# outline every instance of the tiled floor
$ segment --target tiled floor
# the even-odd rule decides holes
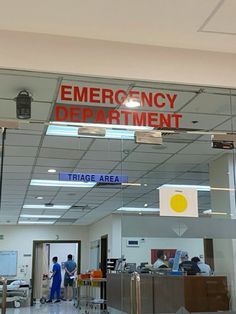
[[[72,314],[76,313],[85,314],[85,310],[78,310],[80,309],[74,307],[72,302],[60,302],[62,303],[52,304],[36,305],[32,307],[22,307],[17,309],[11,308],[12,309],[7,309],[6,313],[9,314],[47,314],[45,313],[52,314]],[[90,309],[89,314],[97,314],[104,313],[103,311],[97,310],[91,310]],[[118,314],[121,312],[113,310],[109,310],[109,314]]]
[[[6,313],[9,314],[47,314],[45,313],[52,314],[72,314],[76,313],[85,314],[85,310],[80,310],[74,307],[72,302],[62,302],[59,304],[52,304],[38,305],[31,307],[24,307],[16,309],[7,309]],[[97,314],[104,313],[104,312],[97,310],[91,310],[90,309],[89,314]],[[109,309],[109,314],[122,314],[121,312],[111,309]],[[236,312],[231,312],[225,311],[227,312],[221,312],[225,314],[228,313],[232,314],[236,314]],[[180,312],[176,312],[179,314],[184,314],[187,312],[183,311],[182,313]],[[193,313],[196,314],[207,314],[205,313]],[[215,312],[210,314],[218,314]]]

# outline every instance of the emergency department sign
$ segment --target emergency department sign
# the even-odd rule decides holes
[[[160,216],[164,216],[187,217],[198,217],[198,207],[197,194],[197,190],[193,188],[178,189],[174,188],[163,188],[165,187],[159,189],[160,203]]]

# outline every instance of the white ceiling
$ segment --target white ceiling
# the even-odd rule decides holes
[[[210,162],[224,153],[224,151],[211,149],[210,136],[193,135],[182,132],[172,135],[164,135],[164,146],[144,145],[139,145],[130,140],[113,140],[51,136],[46,136],[47,123],[50,119],[54,104],[56,100],[61,76],[36,73],[9,71],[0,71],[0,119],[16,119],[14,98],[22,88],[26,88],[33,94],[32,119],[28,121],[20,121],[19,129],[7,129],[3,177],[2,204],[0,211],[0,224],[14,224],[18,222],[20,214],[32,214],[61,215],[61,218],[57,220],[56,224],[89,224],[94,222],[122,206],[139,207],[147,203],[149,207],[159,207],[157,187],[165,183],[192,184],[208,184],[208,167]],[[159,90],[170,89],[178,93],[177,107],[184,116],[182,127],[194,129],[232,131],[230,110],[236,103],[236,96],[229,98],[229,90],[206,88],[202,93],[198,93],[201,87],[190,87],[168,85],[152,83],[134,82],[137,88]],[[91,189],[85,188],[73,188],[41,187],[29,185],[31,179],[57,179],[59,174],[50,174],[46,171],[50,168],[54,168],[58,171],[77,171],[91,173],[122,173],[129,176],[129,182],[139,182],[142,186],[123,188],[119,186],[97,186]],[[23,204],[44,204],[50,202],[56,204],[69,204],[73,208],[66,210],[47,208],[46,210],[22,209]],[[210,208],[210,196],[199,193],[199,211]],[[99,79],[82,78],[88,82],[101,83]],[[120,81],[108,80],[107,84],[120,85]],[[37,200],[35,196],[43,196],[43,200]],[[74,80],[82,80],[79,76]],[[105,87],[106,80],[102,79]],[[63,79],[68,79],[65,75]]]
[[[69,0],[65,1],[57,0],[51,0],[46,3],[28,0],[16,1],[2,1],[0,15],[0,29],[5,30],[30,32],[97,39],[130,43],[206,50],[230,52],[236,53],[236,22],[235,18],[236,4],[235,0],[137,0],[101,0],[97,1],[91,0]]]

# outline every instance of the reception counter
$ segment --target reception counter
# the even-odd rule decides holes
[[[209,277],[205,276],[171,276],[151,274],[140,274],[141,279],[140,283],[141,287],[141,301],[142,313],[174,313],[183,307],[190,312],[208,312],[225,311],[229,310],[229,301],[227,285],[227,278],[224,276],[213,276]],[[127,313],[130,313],[131,304],[130,303],[130,279],[131,275],[126,273],[112,273],[107,275],[107,294],[108,306]]]

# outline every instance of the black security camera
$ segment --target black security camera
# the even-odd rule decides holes
[[[31,106],[32,98],[27,90],[21,90],[15,99],[16,103],[16,114],[18,119],[30,119],[31,117]]]

